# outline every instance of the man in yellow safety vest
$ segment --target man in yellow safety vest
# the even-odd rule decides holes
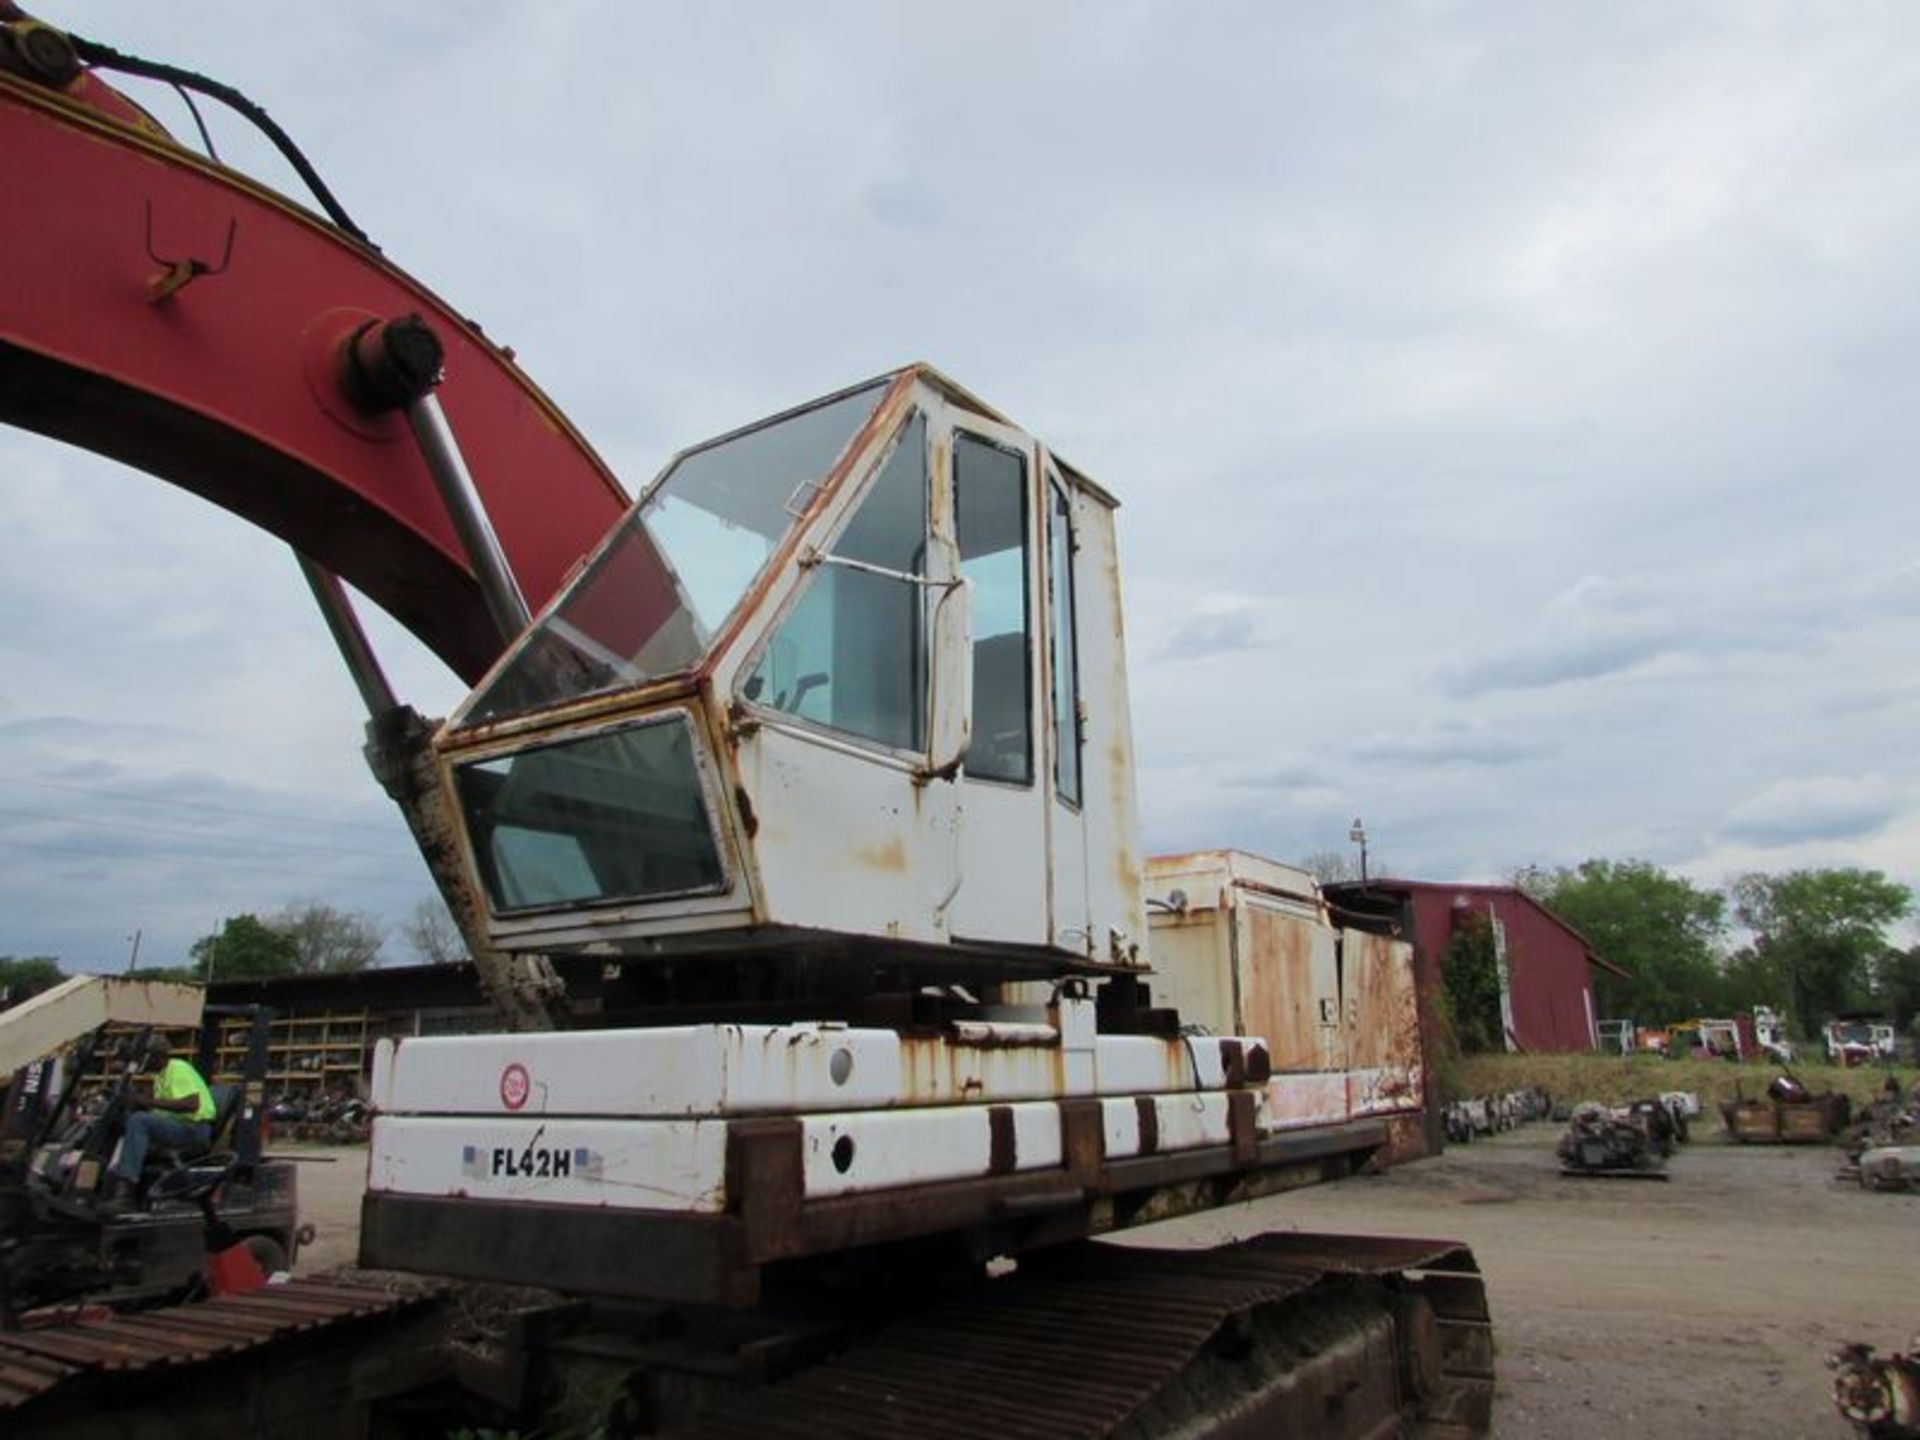
[[[153,1072],[151,1095],[130,1090],[126,1100],[130,1111],[118,1153],[108,1170],[115,1183],[106,1203],[116,1208],[125,1206],[132,1198],[151,1144],[186,1151],[204,1150],[211,1142],[211,1124],[217,1108],[208,1085],[189,1061],[174,1057],[166,1037],[155,1034],[148,1042],[143,1069]]]

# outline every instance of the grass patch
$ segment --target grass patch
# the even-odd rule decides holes
[[[1617,1104],[1667,1091],[1696,1092],[1709,1115],[1741,1089],[1749,1099],[1762,1096],[1769,1081],[1780,1072],[1778,1066],[1644,1056],[1626,1057],[1591,1054],[1546,1053],[1466,1055],[1450,1061],[1440,1074],[1444,1101],[1538,1086],[1560,1101]],[[1856,1108],[1878,1096],[1887,1074],[1885,1067],[1847,1069],[1825,1064],[1795,1064],[1792,1072],[1814,1093],[1833,1090],[1850,1096]],[[1920,1072],[1912,1065],[1894,1069],[1904,1089],[1910,1089]]]

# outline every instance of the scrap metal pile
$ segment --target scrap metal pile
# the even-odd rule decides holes
[[[1447,1144],[1466,1144],[1478,1137],[1509,1131],[1523,1124],[1547,1118],[1553,1111],[1552,1097],[1538,1086],[1526,1089],[1459,1100],[1447,1105],[1443,1113]]]
[[[1920,1337],[1916,1337],[1911,1351],[1878,1357],[1873,1347],[1857,1343],[1841,1346],[1831,1353],[1827,1363],[1834,1372],[1833,1390],[1835,1405],[1860,1435],[1877,1440],[1920,1440]]]
[[[1612,1108],[1589,1101],[1574,1108],[1569,1126],[1556,1149],[1564,1176],[1616,1176],[1632,1178],[1666,1179],[1665,1164],[1679,1143],[1686,1139],[1684,1107],[1661,1097]]]
[[[268,1115],[275,1137],[305,1142],[335,1145],[367,1144],[373,1112],[367,1102],[357,1097],[334,1095],[310,1100],[284,1096],[269,1105]]]
[[[1920,1082],[1904,1097],[1897,1079],[1889,1075],[1880,1098],[1863,1109],[1848,1136],[1845,1161],[1838,1172],[1841,1179],[1856,1181],[1865,1190],[1920,1192]]]

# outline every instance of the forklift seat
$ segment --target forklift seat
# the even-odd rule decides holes
[[[205,1156],[221,1149],[223,1141],[232,1127],[244,1096],[243,1086],[230,1084],[219,1084],[209,1087],[217,1108],[209,1124],[208,1142],[200,1147],[177,1149],[156,1143],[151,1147],[145,1168],[150,1171],[182,1168]]]

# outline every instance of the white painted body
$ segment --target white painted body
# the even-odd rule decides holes
[[[1098,1036],[1091,1001],[1064,998],[1040,1022],[964,1022],[942,1037],[904,1037],[890,1030],[823,1024],[775,1026],[710,1025],[607,1031],[418,1038],[380,1042],[375,1057],[369,1189],[379,1192],[708,1213],[728,1208],[726,1121],[756,1115],[796,1116],[803,1129],[804,1195],[810,1199],[988,1176],[993,1170],[995,1110],[1010,1129],[1012,1173],[1058,1169],[1065,1161],[1060,1100],[1099,1098],[1108,1160],[1230,1143],[1228,1047],[1245,1057],[1263,1046],[1257,1038]],[[1266,1092],[1252,1085],[1254,1125],[1267,1127]],[[1142,1107],[1152,1111],[1151,1140],[1142,1137]]]
[[[705,1214],[728,1209],[725,1120],[382,1115],[376,1119],[370,1140],[368,1189],[387,1193]],[[803,1114],[803,1197],[809,1200],[985,1177],[993,1173],[991,1106],[963,1105],[930,1109]],[[1146,1096],[1156,1119],[1155,1154],[1228,1144],[1228,1097],[1218,1093]],[[1032,1101],[1009,1106],[1014,1139],[1011,1174],[1058,1170],[1065,1161],[1058,1103]],[[1102,1100],[1106,1159],[1126,1159],[1143,1153],[1138,1096]]]
[[[824,1024],[696,1026],[384,1040],[376,1047],[370,1095],[376,1110],[394,1114],[676,1118],[1013,1103],[1032,1100],[1226,1088],[1227,1076],[1219,1038],[1168,1041],[1146,1036],[1096,1036],[1091,1002],[1068,1000],[1058,1006],[1059,1025],[1025,1027],[1027,1044],[1004,1038],[999,1028],[981,1044],[954,1037],[907,1038],[892,1030]],[[1264,1044],[1257,1037],[1234,1040],[1245,1048]]]

